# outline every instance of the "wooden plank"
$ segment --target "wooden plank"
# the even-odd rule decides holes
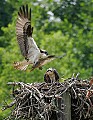
[[[56,98],[53,102],[54,106],[56,106],[58,110],[58,112],[54,113],[53,111],[52,117],[48,120],[71,120],[71,98],[69,92],[65,92],[62,96],[63,97],[59,96],[61,97],[56,97]],[[62,107],[64,107],[64,110],[62,110]]]
[[[65,115],[64,113],[64,119],[58,119],[61,120],[71,120],[71,97],[69,93],[70,92],[66,92],[63,94],[63,98],[65,107],[64,111]]]

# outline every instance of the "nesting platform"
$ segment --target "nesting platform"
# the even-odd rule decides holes
[[[21,119],[24,120],[93,120],[93,89],[92,85],[89,80],[80,80],[77,76],[73,77],[75,76],[72,77],[67,79],[62,83],[57,82],[55,83],[44,83],[46,82],[40,83],[26,83],[28,84],[21,82],[10,82],[7,84],[13,86],[12,94],[13,98],[11,103],[8,105],[3,107],[3,111],[4,110],[12,108],[10,116],[7,117],[6,120],[16,119],[21,120]]]

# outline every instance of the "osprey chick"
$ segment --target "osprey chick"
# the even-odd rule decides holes
[[[53,68],[49,68],[46,72],[44,76],[44,81],[47,83],[59,82],[59,75],[57,71],[55,71],[57,70]]]
[[[16,29],[17,39],[21,52],[25,59],[26,60],[24,60],[21,62],[14,62],[14,68],[18,69],[19,70],[26,70],[29,64],[32,64],[32,70],[34,70],[36,68],[43,68],[41,67],[52,60],[54,60],[56,58],[60,58],[62,57],[57,57],[54,55],[48,55],[48,53],[44,50],[39,49],[39,48],[34,40],[32,36],[33,31],[33,27],[31,25],[31,7],[29,11],[28,9],[28,5],[27,5],[25,6],[20,7],[20,9],[18,13],[18,16],[16,25]]]

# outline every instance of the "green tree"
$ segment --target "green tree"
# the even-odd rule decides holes
[[[7,86],[7,82],[12,81],[34,82],[39,82],[43,81],[43,78],[44,74],[49,67],[53,67],[56,68],[60,75],[60,78],[64,76],[64,78],[71,77],[72,73],[76,73],[80,72],[80,75],[82,79],[88,78],[93,75],[93,29],[93,22],[92,24],[93,18],[93,9],[92,4],[93,6],[93,1],[87,0],[66,0],[68,1],[62,0],[32,0],[34,1],[26,0],[25,1],[19,0],[16,1],[12,0],[7,0],[6,6],[7,5],[8,6],[5,10],[3,16],[4,14],[7,18],[9,14],[11,19],[12,16],[12,23],[10,19],[7,24],[9,25],[5,26],[4,24],[4,20],[1,21],[2,25],[2,29],[3,33],[0,37],[0,83],[1,87],[0,92],[1,100],[0,98],[0,103],[2,103],[11,90],[11,89],[12,88]],[[55,60],[52,62],[44,66],[42,71],[41,71],[37,69],[32,72],[30,72],[31,66],[29,66],[29,68],[26,72],[22,71],[15,70],[13,67],[13,62],[15,61],[19,61],[23,60],[23,58],[20,52],[19,47],[16,40],[16,31],[15,26],[16,24],[17,14],[19,7],[24,4],[29,4],[29,7],[33,8],[32,9],[32,26],[34,26],[34,29],[33,36],[35,40],[40,48],[45,49],[51,54],[61,55],[66,52],[66,56],[63,59],[59,60]],[[4,112],[0,111],[0,119],[2,119],[6,116],[8,115],[9,111]],[[7,101],[10,102],[8,96]],[[14,11],[10,10],[10,8],[15,10]],[[9,7],[8,4],[11,6],[13,7]],[[7,15],[6,15],[6,11],[7,11]],[[62,81],[61,78],[60,81]]]
[[[2,27],[7,27],[8,23],[11,22],[12,16],[12,14],[14,10],[13,6],[5,0],[0,0],[0,28],[1,28]],[[3,31],[0,29],[0,34],[1,36],[3,33]],[[0,46],[1,46],[4,44],[0,42]]]

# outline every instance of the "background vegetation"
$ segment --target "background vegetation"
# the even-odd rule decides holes
[[[34,82],[42,82],[44,74],[49,67],[53,67],[56,68],[60,75],[60,78],[65,78],[69,77],[74,73],[80,73],[80,78],[84,79],[88,78],[93,75],[93,0],[23,0],[0,0],[0,54],[0,106],[4,105],[3,104],[3,101],[7,101],[10,102],[8,94],[11,92],[11,87],[7,86],[7,82],[12,81]],[[13,62],[22,60],[23,58],[20,53],[19,47],[16,40],[16,33],[15,28],[17,16],[17,12],[18,12],[20,6],[26,4],[28,4],[32,9],[32,24],[34,27],[34,31],[33,36],[37,43],[40,48],[45,49],[51,54],[62,55],[65,51],[66,55],[62,60],[56,60],[44,66],[42,71],[36,70],[32,72],[29,72],[29,70],[25,72],[16,70],[13,67]],[[3,120],[4,117],[7,116],[10,111],[8,111],[2,112],[0,109],[0,120]],[[31,69],[31,66],[28,68]]]

